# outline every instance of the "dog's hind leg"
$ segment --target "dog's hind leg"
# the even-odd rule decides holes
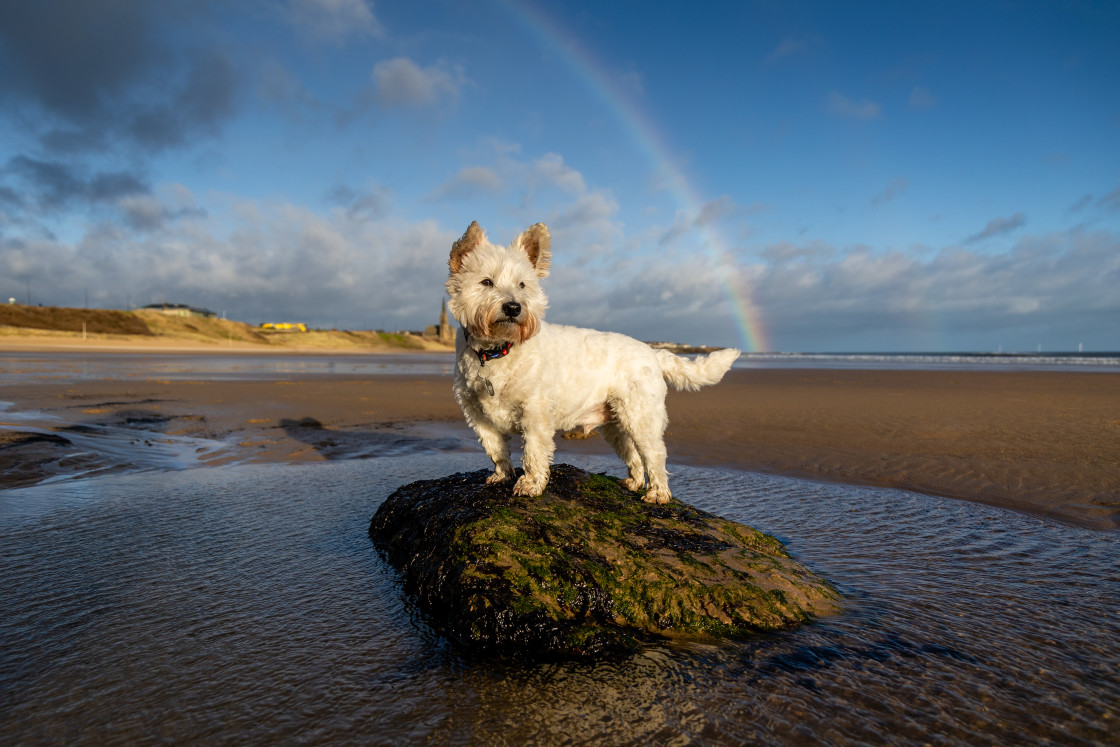
[[[648,438],[635,437],[635,444],[642,457],[648,476],[648,490],[642,497],[643,501],[650,503],[668,503],[672,498],[668,483],[668,475],[666,467],[667,453],[662,438]]]
[[[619,428],[626,432],[640,458],[648,480],[648,489],[641,499],[650,503],[667,503],[671,500],[666,467],[667,454],[664,442],[664,433],[669,423],[664,403],[664,383],[658,388],[644,392],[632,388],[630,398],[613,405]]]
[[[601,431],[605,439],[622,461],[626,464],[628,471],[628,477],[620,482],[621,486],[633,492],[639,492],[645,484],[645,471],[641,457],[633,441],[623,428],[613,422],[609,422],[601,426]]]

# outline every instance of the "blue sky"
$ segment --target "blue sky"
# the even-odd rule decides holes
[[[523,0],[381,3],[352,0],[181,2],[50,0],[32,3],[3,1],[0,10],[0,297],[58,305],[120,308],[164,301],[200,305],[243,321],[293,320],[324,327],[418,329],[438,314],[449,246],[474,219],[501,243],[539,220],[554,234],[549,320],[626,332],[636,337],[783,351],[1120,350],[1120,44],[1120,4],[1113,2],[786,3],[527,2]]]

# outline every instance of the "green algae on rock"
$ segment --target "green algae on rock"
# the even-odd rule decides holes
[[[667,638],[740,635],[788,628],[838,610],[839,595],[830,584],[791,559],[778,539],[674,500],[664,505],[646,504],[612,478],[554,464],[546,492],[538,498],[513,497],[509,485],[486,486],[487,470],[416,482],[398,489],[381,505],[370,525],[370,538],[402,574],[405,589],[439,632],[463,644],[484,649],[526,650],[555,655],[588,655],[635,650],[644,641]]]

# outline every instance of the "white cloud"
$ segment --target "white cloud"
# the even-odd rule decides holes
[[[500,177],[491,169],[479,166],[466,168],[460,171],[456,178],[457,182],[491,191],[496,191],[502,188],[502,182]]]
[[[619,206],[616,200],[606,192],[593,192],[582,196],[559,217],[559,221],[571,228],[583,227],[611,219],[617,214]]]
[[[492,193],[500,191],[503,187],[503,180],[493,169],[481,166],[474,166],[462,169],[451,179],[439,187],[428,198],[432,200],[447,199],[460,199],[474,196],[481,192]]]
[[[581,195],[587,191],[586,184],[581,173],[567,165],[561,155],[554,153],[548,153],[535,161],[532,166],[532,177],[535,184],[555,187],[571,194]]]
[[[768,264],[778,265],[796,261],[804,261],[811,260],[821,262],[827,261],[831,257],[835,255],[837,250],[833,247],[820,241],[816,241],[803,245],[799,245],[789,242],[780,242],[768,245],[762,250],[761,254]]]
[[[547,284],[554,320],[625,332],[640,338],[716,344],[741,344],[726,287],[755,304],[777,348],[819,350],[864,348],[873,340],[880,348],[911,349],[940,341],[933,333],[951,332],[959,346],[987,349],[1019,343],[1030,348],[1047,334],[1103,346],[1116,343],[1114,320],[1120,315],[1120,235],[1074,231],[1020,238],[1010,250],[996,253],[960,246],[925,252],[881,251],[865,246],[841,248],[822,242],[775,242],[760,249],[757,261],[732,268],[703,253],[657,253],[655,231],[645,231],[634,246],[618,222],[619,204],[609,192],[595,190],[512,219],[509,226],[485,226],[499,242],[539,219],[553,230],[554,274]],[[121,208],[151,219],[151,228],[132,231],[130,223],[93,225],[80,241],[0,237],[0,296],[23,296],[29,278],[35,302],[75,305],[88,287],[93,303],[110,307],[165,301],[203,305],[249,323],[284,315],[320,327],[412,329],[432,321],[445,279],[447,251],[464,226],[443,227],[431,220],[404,221],[391,209],[359,220],[338,207],[321,214],[293,204],[211,197],[201,206],[185,188],[171,184]],[[166,217],[190,209],[190,220]],[[484,170],[465,176],[487,181]]]
[[[767,56],[766,61],[771,64],[778,62],[784,59],[798,55],[815,46],[817,42],[811,41],[804,38],[793,36],[785,36],[774,50]]]
[[[939,334],[948,331],[959,337],[990,341],[991,350],[1017,333],[1033,346],[1031,336],[1051,330],[1077,329],[1102,335],[1099,345],[1116,343],[1103,338],[1110,317],[1120,314],[1120,236],[1103,232],[1089,234],[1073,231],[1023,238],[1008,252],[992,254],[952,246],[926,257],[900,252],[877,252],[862,246],[841,250],[825,245],[796,246],[789,244],[767,246],[765,270],[742,291],[754,299],[777,338],[802,339],[801,348],[829,349],[829,340],[861,338],[888,341],[885,345],[904,350],[908,334],[937,320]]]
[[[643,77],[640,73],[633,71],[617,75],[616,78],[619,85],[622,89],[631,91],[640,95],[645,93],[645,89]]]
[[[880,104],[869,100],[855,101],[838,92],[832,91],[827,98],[827,106],[830,111],[839,116],[862,120],[869,120],[878,118],[881,114],[882,108]]]
[[[422,67],[407,57],[398,57],[375,64],[371,76],[375,86],[375,98],[384,106],[421,106],[432,105],[445,97],[455,98],[466,81],[463,72],[458,66],[450,70],[440,66]]]
[[[93,227],[75,244],[56,240],[30,242],[0,238],[0,278],[30,279],[35,302],[74,305],[88,287],[92,303],[114,308],[164,301],[187,303],[227,312],[230,317],[251,323],[278,316],[297,318],[315,326],[390,329],[411,328],[432,321],[443,290],[448,249],[458,233],[439,229],[432,221],[407,222],[392,218],[357,222],[338,209],[322,215],[292,204],[243,200],[208,206],[213,212],[189,221],[164,222],[158,230],[136,232],[104,223]],[[166,202],[164,213],[174,206]]]
[[[909,108],[915,110],[926,110],[934,108],[937,104],[936,98],[926,89],[916,85],[911,91],[908,101]]]
[[[1120,236],[1104,232],[1088,234],[1075,231],[1023,238],[1008,252],[993,254],[953,246],[927,254],[877,250],[863,245],[843,249],[821,242],[799,245],[786,242],[769,245],[762,251],[763,261],[730,269],[701,253],[686,257],[660,256],[657,261],[619,262],[607,272],[595,268],[579,271],[569,264],[571,256],[558,249],[555,278],[549,290],[554,320],[620,330],[641,338],[731,344],[743,342],[724,288],[730,281],[736,295],[754,305],[777,348],[790,350],[913,349],[943,346],[947,335],[965,349],[1027,348],[1050,335],[1069,341],[1080,335],[1100,348],[1117,343],[1113,320],[1120,316]]]
[[[550,152],[537,157],[521,157],[521,146],[494,140],[485,140],[479,148],[463,155],[475,162],[471,165],[463,167],[456,175],[428,194],[427,200],[455,199],[459,200],[496,194],[517,195],[520,201],[516,211],[535,222],[547,215],[557,215],[572,208],[574,197],[577,201],[590,194],[583,175],[566,163],[560,154]]]
[[[298,29],[308,34],[317,41],[341,42],[352,36],[367,36],[380,37],[384,35],[384,28],[367,3],[362,0],[291,0],[288,13],[289,22]]]

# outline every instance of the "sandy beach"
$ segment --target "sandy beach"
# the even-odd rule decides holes
[[[727,467],[828,481],[897,488],[1002,506],[1100,529],[1120,527],[1120,377],[1110,373],[1072,372],[761,369],[732,371],[720,385],[694,393],[671,393],[668,401],[670,424],[666,437],[671,462]],[[68,423],[142,427],[171,435],[216,439],[230,445],[212,461],[248,460],[276,462],[354,458],[368,452],[369,444],[390,439],[449,436],[474,449],[474,441],[451,394],[447,377],[390,375],[362,377],[310,375],[273,380],[100,380],[60,383],[47,379],[0,384],[0,400],[14,403],[13,410],[37,410]],[[10,425],[0,436],[0,485],[30,484],[68,467],[65,438],[24,433]],[[600,437],[558,441],[557,462],[571,451],[610,452]],[[479,466],[489,466],[480,453]]]

